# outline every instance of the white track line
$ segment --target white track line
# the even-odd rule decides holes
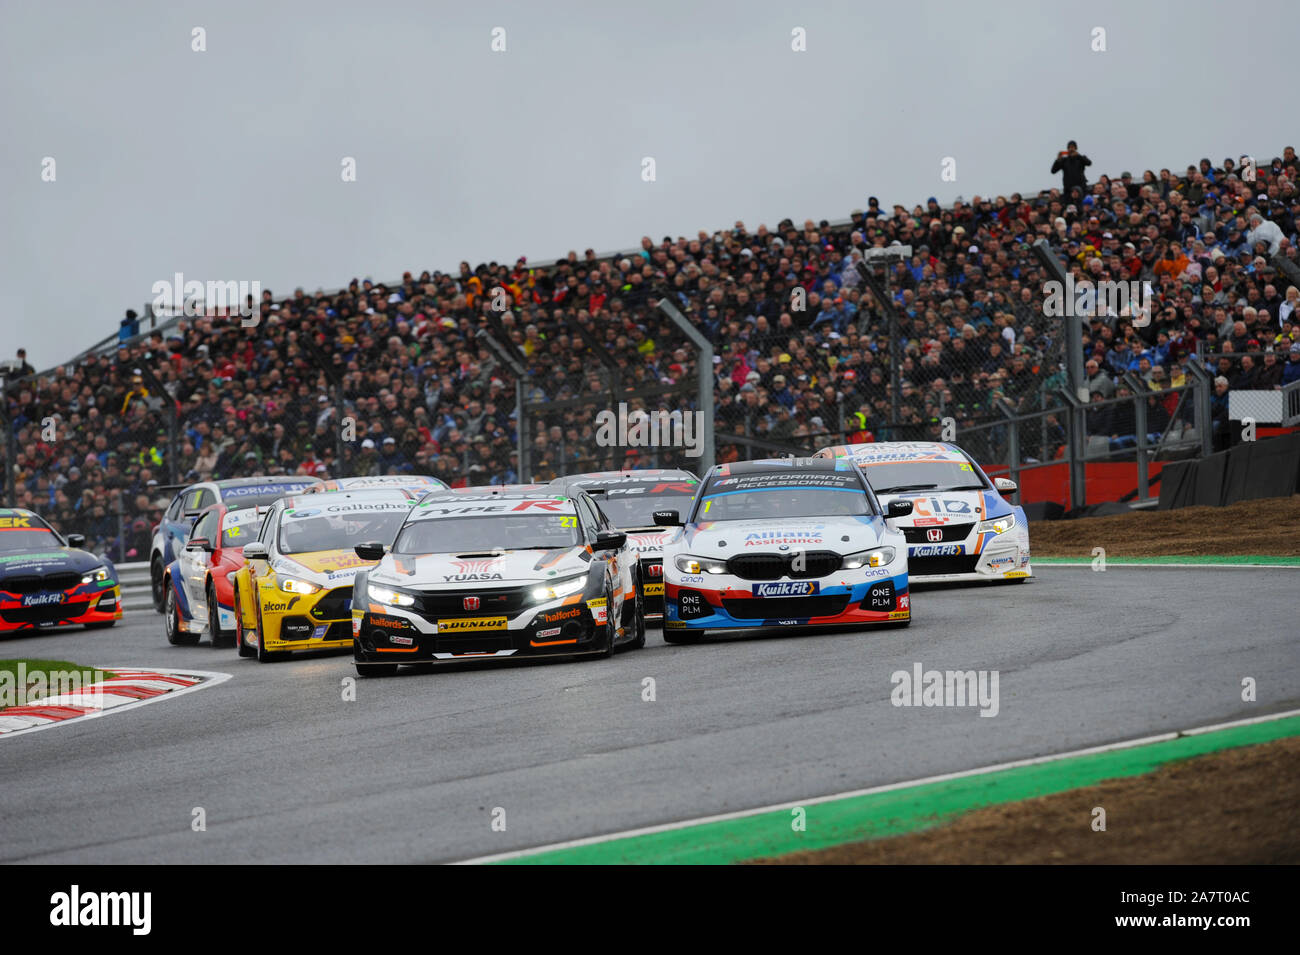
[[[0,740],[16,737],[60,726],[73,724],[88,719],[98,719],[108,715],[134,710],[141,706],[172,699],[185,694],[222,683],[231,678],[231,674],[197,670],[152,668],[147,671],[159,674],[198,678],[203,681],[192,686],[179,688],[164,694],[136,701],[126,705],[115,706],[81,716],[43,723],[24,729],[11,731],[0,735]],[[101,671],[115,672],[112,667],[91,667],[90,669]],[[126,672],[139,672],[144,668],[130,667]],[[36,706],[43,701],[36,701]]]
[[[1025,759],[918,779],[801,800],[623,831],[468,859],[453,864],[460,865],[479,865],[531,856],[553,851],[580,847],[628,838],[671,831],[699,825],[733,820],[778,811],[932,784],[1005,770],[1048,763],[1070,758],[1115,751],[1226,729],[1267,722],[1299,715],[1298,709],[1246,719],[1204,726],[1056,754]]]

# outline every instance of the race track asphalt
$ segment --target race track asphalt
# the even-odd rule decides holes
[[[1300,706],[1300,655],[1294,608],[1300,571],[1290,569],[1042,567],[1026,585],[917,590],[910,629],[720,640],[689,647],[668,646],[654,627],[646,648],[599,661],[457,668],[356,681],[356,701],[344,702],[341,680],[354,674],[349,656],[320,656],[273,664],[240,660],[232,649],[168,647],[159,615],[136,610],[115,628],[0,639],[0,656],[68,659],[84,665],[197,668],[234,675],[220,685],[130,711],[0,740],[0,861],[77,863],[432,862],[452,860],[934,775]],[[987,719],[972,708],[895,707],[890,674],[919,662],[926,669],[999,671],[1000,712]],[[1241,702],[1243,677],[1258,680],[1258,703]],[[206,811],[206,832],[190,828],[196,806]],[[647,676],[655,680],[655,702],[641,699]],[[497,807],[505,810],[505,832],[491,828]]]

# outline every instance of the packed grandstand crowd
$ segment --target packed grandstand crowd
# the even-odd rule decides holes
[[[639,250],[599,257],[592,249],[553,263],[461,264],[457,273],[407,273],[393,285],[354,280],[340,291],[264,296],[256,325],[222,315],[182,319],[136,334],[139,318],[128,312],[118,348],[39,375],[11,378],[5,402],[16,437],[16,499],[118,560],[139,558],[166,502],[170,475],[180,482],[268,473],[355,475],[408,471],[436,475],[454,486],[544,479],[573,470],[692,462],[654,449],[607,447],[596,441],[595,412],[617,396],[634,408],[688,409],[695,390],[695,351],[657,305],[666,297],[714,343],[716,457],[723,461],[878,437],[938,437],[946,415],[961,427],[997,419],[1000,403],[1025,413],[1056,406],[1063,379],[1061,319],[1044,315],[1044,271],[1027,249],[1042,236],[1063,254],[1079,280],[1150,280],[1154,294],[1149,325],[1135,329],[1128,314],[1096,314],[1083,333],[1089,386],[1097,400],[1125,393],[1121,375],[1131,371],[1155,390],[1179,387],[1200,350],[1217,375],[1215,415],[1224,416],[1228,389],[1277,387],[1300,378],[1300,294],[1270,263],[1276,253],[1296,261],[1300,163],[1289,147],[1250,177],[1232,160],[1085,182],[1086,160],[1066,163],[1064,185],[1025,198],[1022,194],[887,208],[873,197],[845,223],[793,222],[642,242]],[[898,422],[891,424],[890,325],[857,267],[865,249],[910,244],[913,257],[889,268],[887,289],[896,306],[901,359]],[[525,370],[530,474],[517,474],[514,376],[475,335],[482,330],[515,346]],[[1132,434],[1132,405],[1110,405],[1088,415],[1089,431],[1122,444]],[[1065,437],[1054,418],[1020,444],[1025,459],[1058,456]],[[971,434],[972,453],[991,462],[1003,453],[997,428]],[[1158,433],[1178,406],[1176,394],[1149,399],[1149,426]],[[312,357],[322,351],[342,379],[337,391]],[[176,446],[168,440],[166,402],[177,410]],[[149,392],[144,367],[165,385],[166,395]],[[336,434],[347,427],[343,461],[336,459]]]

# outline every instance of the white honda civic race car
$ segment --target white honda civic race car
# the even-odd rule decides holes
[[[351,609],[356,671],[365,676],[390,675],[401,664],[454,662],[479,659],[554,656],[609,656],[617,648],[645,645],[644,607],[638,560],[626,533],[612,526],[587,494],[577,489],[561,495],[549,489],[522,491],[482,488],[475,491],[431,493],[414,506],[391,546],[369,541],[354,548],[359,558],[378,563],[357,575]]]
[[[781,629],[828,625],[909,624],[911,619],[907,550],[903,535],[892,525],[911,511],[911,504],[901,501],[882,507],[853,461],[785,458],[717,465],[706,474],[689,513],[656,512],[655,524],[681,528],[663,547],[665,594],[664,639],[670,643],[694,643],[705,631],[725,629]]]
[[[1023,509],[1003,499],[1017,490],[1016,482],[1004,478],[990,479],[970,456],[957,446],[946,443],[918,441],[868,443],[828,447],[817,452],[817,457],[853,460],[863,472],[881,502],[911,501],[911,515],[897,522],[907,540],[910,578],[916,582],[1024,580],[1032,576],[1028,524]]]

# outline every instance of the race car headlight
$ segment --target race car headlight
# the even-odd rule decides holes
[[[1008,515],[1003,517],[979,523],[977,527],[977,533],[983,533],[992,532],[996,534],[1001,534],[1006,532],[1014,527],[1016,523],[1014,515]]]
[[[104,581],[109,579],[109,573],[106,566],[101,565],[83,575],[81,579],[81,584],[87,584]]]
[[[722,574],[726,572],[726,562],[716,559],[683,555],[675,558],[674,563],[677,569],[684,573],[697,575],[702,573],[717,574]]]
[[[582,591],[586,586],[588,574],[583,574],[567,578],[534,588],[532,592],[533,599],[537,601],[547,601],[564,597]]]
[[[896,559],[896,549],[892,547],[879,547],[849,554],[843,557],[842,564],[843,569],[859,569],[865,567],[881,567],[889,565]]]
[[[402,592],[367,584],[367,592],[370,599],[379,603],[394,606],[412,606],[414,602],[414,596]]]
[[[276,579],[277,585],[281,590],[290,593],[305,595],[309,595],[318,591],[320,587],[312,583],[300,579],[280,576],[277,575]]]

